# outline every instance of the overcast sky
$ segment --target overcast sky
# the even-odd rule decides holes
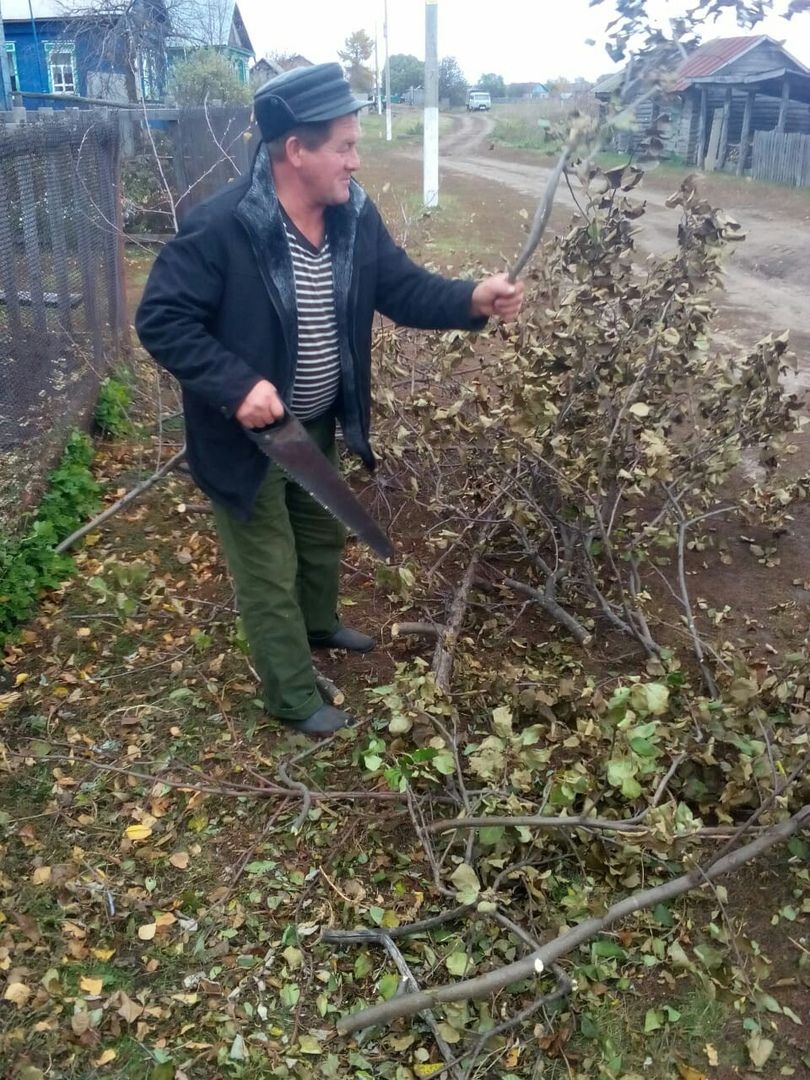
[[[503,75],[506,81],[540,81],[558,76],[594,78],[615,68],[604,51],[605,27],[613,8],[609,0],[593,9],[587,0],[439,0],[439,56],[455,56],[470,83],[487,71]],[[259,0],[237,0],[258,58],[269,51],[298,52],[314,62],[334,61],[348,33],[361,28],[373,36],[378,26],[382,64],[383,0],[300,0],[279,4]],[[730,17],[706,25],[704,38],[764,32],[779,40],[785,39],[788,50],[810,67],[810,14],[803,14],[789,22],[772,16],[753,31],[740,30]],[[388,0],[390,52],[424,56],[424,0]],[[650,0],[650,8],[673,13],[684,6],[677,0]],[[595,38],[597,46],[585,45],[586,38]],[[785,7],[788,0],[776,0],[777,7]]]

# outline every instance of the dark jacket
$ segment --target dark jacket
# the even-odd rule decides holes
[[[297,316],[292,262],[265,146],[257,153],[251,176],[235,183],[190,212],[175,238],[163,248],[152,269],[135,321],[140,340],[157,362],[174,374],[182,385],[189,465],[195,481],[211,498],[247,519],[269,462],[247,437],[233,415],[246,395],[262,377],[272,381],[284,400],[290,400],[297,352]],[[486,320],[473,320],[470,311],[473,282],[444,279],[415,265],[390,237],[375,206],[360,186],[352,181],[349,203],[328,208],[326,219],[331,252],[342,369],[341,392],[337,410],[346,443],[372,469],[374,460],[369,443],[371,336],[374,310],[405,326],[439,329],[479,329]]]

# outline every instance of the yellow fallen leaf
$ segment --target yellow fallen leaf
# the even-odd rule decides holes
[[[704,1046],[704,1050],[707,1056],[708,1062],[710,1066],[715,1067],[719,1066],[719,1056],[715,1047],[712,1044],[708,1043]]]
[[[115,1060],[117,1056],[117,1051],[111,1048],[106,1048],[99,1057],[93,1060],[93,1065],[97,1067],[101,1067]]]
[[[76,632],[76,636],[79,638],[89,638],[92,632],[89,627],[79,627]]]
[[[125,835],[131,840],[136,841],[142,841],[148,838],[152,835],[152,830],[150,826],[138,823],[128,826],[125,831]]]
[[[0,694],[0,712],[11,707],[14,703],[20,699],[21,695],[19,692],[12,691],[6,693]]]
[[[21,672],[16,675],[15,682],[15,687],[21,685],[28,680],[29,676],[28,673]]]
[[[156,926],[162,928],[171,925],[177,921],[175,915],[169,912],[161,912],[156,917]]]
[[[100,961],[104,962],[112,958],[115,954],[115,949],[93,948],[91,951],[93,956]]]
[[[180,851],[172,854],[169,858],[170,864],[181,870],[185,870],[188,868],[190,861],[189,853],[185,851]]]
[[[32,875],[32,883],[35,885],[47,884],[51,878],[51,866],[40,866],[35,869]]]
[[[20,1007],[26,1003],[32,992],[31,988],[28,985],[18,981],[14,981],[7,984],[3,997],[3,999],[11,1002]]]
[[[84,991],[91,996],[96,997],[101,994],[103,986],[103,980],[89,977],[82,977],[80,980],[80,989]]]
[[[678,1064],[678,1070],[681,1080],[709,1080],[705,1073],[688,1065]]]
[[[154,923],[143,924],[138,929],[138,936],[141,940],[148,941],[154,939],[157,928],[157,924],[153,922]]]
[[[444,1065],[437,1063],[422,1063],[413,1065],[413,1071],[418,1077],[423,1078],[430,1077],[443,1070]]]

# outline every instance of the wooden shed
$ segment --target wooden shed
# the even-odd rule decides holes
[[[705,43],[684,60],[675,73],[671,93],[646,102],[637,110],[635,138],[662,112],[668,113],[671,121],[666,150],[698,168],[734,170],[739,176],[751,166],[755,132],[774,132],[784,136],[806,136],[798,141],[784,140],[785,146],[798,147],[799,158],[810,145],[810,70],[793,57],[780,43],[764,35],[718,39]],[[625,77],[619,73],[598,83],[593,93],[605,102],[620,89]],[[623,137],[625,144],[634,140],[632,135]]]

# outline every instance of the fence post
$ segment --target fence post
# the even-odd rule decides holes
[[[123,214],[122,163],[122,141],[120,119],[118,127],[114,133],[111,162],[114,214],[116,233],[116,279],[117,285],[118,319],[116,338],[116,348],[122,345],[125,352],[129,352],[131,345],[129,317],[127,306],[126,271]]]
[[[708,98],[706,86],[700,86],[699,116],[696,154],[696,164],[698,168],[702,170],[705,164],[706,144],[706,137]]]
[[[752,118],[756,94],[756,90],[749,90],[746,97],[740,142],[740,144],[736,174],[739,176],[743,175],[747,161]]]
[[[27,279],[27,291],[32,311],[33,324],[37,332],[45,336],[47,332],[47,317],[44,294],[42,265],[39,233],[37,223],[37,209],[39,201],[36,196],[30,156],[24,155],[16,155],[15,162],[20,200],[20,213],[23,229],[23,241],[28,272]]]
[[[5,295],[5,302],[12,339],[19,340],[22,335],[22,321],[19,298],[19,291],[14,234],[11,230],[11,215],[0,215],[0,285]],[[3,163],[8,160],[7,154],[1,154],[0,159],[0,208],[10,207],[11,203]],[[0,148],[8,137],[0,133]]]

